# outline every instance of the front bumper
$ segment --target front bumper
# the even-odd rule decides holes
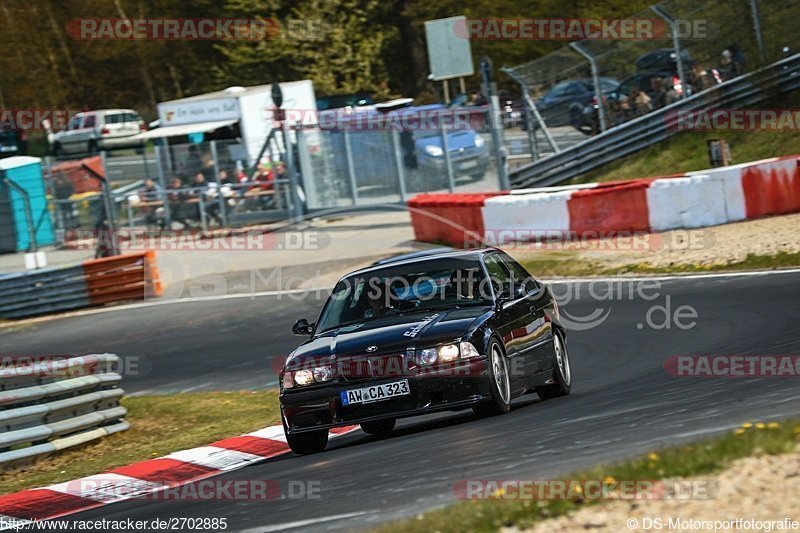
[[[478,359],[456,373],[445,369],[420,375],[402,375],[353,383],[337,382],[308,389],[294,389],[281,392],[280,401],[285,426],[287,433],[296,433],[356,424],[384,418],[400,418],[463,408],[489,398],[491,394],[488,368],[484,359]],[[407,378],[411,394],[366,404],[343,405],[340,394],[343,391],[398,381]]]

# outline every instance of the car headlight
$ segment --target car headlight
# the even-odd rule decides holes
[[[330,381],[333,377],[334,373],[332,367],[327,365],[314,368],[313,373],[314,378],[317,382],[321,382]]]
[[[484,146],[485,145],[485,141],[484,140],[481,136],[476,134],[474,143],[475,147],[480,148]]]
[[[332,366],[328,365],[324,365],[310,369],[303,369],[295,371],[285,371],[282,382],[284,388],[292,388],[296,385],[303,386],[309,385],[315,383],[320,383],[332,380],[334,376],[334,370]]]
[[[438,361],[445,362],[451,362],[460,358],[465,359],[475,357],[480,357],[480,354],[471,342],[462,342],[458,344],[448,344],[433,348],[426,348],[418,352],[418,359],[421,364],[432,364]]]
[[[310,384],[314,382],[314,376],[312,370],[303,369],[298,371],[294,372],[294,380],[297,384],[302,386]]]
[[[443,150],[441,147],[434,145],[426,145],[424,148],[425,152],[431,156],[435,157],[439,157],[443,155]]]

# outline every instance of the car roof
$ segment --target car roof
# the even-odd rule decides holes
[[[89,110],[83,111],[75,114],[84,114],[82,115],[91,114],[101,114],[124,113],[134,113],[138,115],[139,113],[132,109],[97,109],[95,110]]]
[[[443,248],[445,247],[399,255],[379,260],[367,267],[355,271],[344,277],[348,277],[357,274],[362,274],[370,272],[382,270],[386,266],[393,266],[417,263],[432,259],[451,258],[457,258],[480,259],[482,255],[490,251],[496,251],[496,249],[491,247],[485,248],[465,250],[449,248]]]

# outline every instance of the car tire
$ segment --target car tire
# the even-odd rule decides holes
[[[62,146],[60,143],[56,143],[53,147],[53,154],[56,158],[60,158],[64,156],[64,151]]]
[[[384,419],[376,420],[360,423],[361,430],[370,435],[381,436],[389,434],[394,430],[396,423],[396,419],[392,418],[388,418]]]
[[[286,426],[284,423],[284,430],[287,442],[292,452],[301,455],[307,455],[321,452],[326,448],[328,441],[329,433],[327,429],[306,432],[294,434],[289,434],[286,430]]]
[[[491,393],[491,399],[472,406],[475,414],[482,417],[491,416],[508,413],[510,410],[510,401],[511,397],[510,380],[506,358],[500,343],[493,339],[490,343],[487,351],[488,353],[489,373]]]
[[[97,141],[95,140],[90,140],[88,143],[88,153],[91,155],[96,155],[98,152],[98,148]]]
[[[554,355],[554,378],[555,382],[552,384],[536,388],[536,392],[541,399],[545,400],[570,394],[572,380],[570,364],[569,358],[564,337],[561,332],[556,331],[554,337],[553,343]]]

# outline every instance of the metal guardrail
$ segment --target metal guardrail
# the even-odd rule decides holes
[[[747,74],[713,87],[608,130],[592,138],[544,159],[516,168],[510,176],[512,188],[547,186],[560,183],[614,160],[652,145],[670,137],[677,132],[677,112],[682,111],[700,111],[705,109],[724,108],[736,109],[757,103],[774,96],[800,88],[800,53]]]
[[[86,261],[77,265],[49,268],[0,276],[0,318],[19,318],[75,309],[112,302],[136,299],[160,295],[162,290],[153,252],[138,253]]]
[[[91,441],[130,428],[129,423],[123,420],[127,410],[118,403],[125,391],[118,387],[122,377],[116,370],[120,358],[112,354],[96,354],[84,356],[19,364],[4,364],[0,372],[0,471],[22,466],[61,450]]]

